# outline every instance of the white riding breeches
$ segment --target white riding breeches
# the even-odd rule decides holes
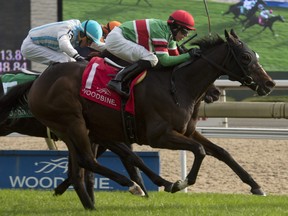
[[[158,60],[157,56],[142,46],[138,44],[128,40],[123,36],[122,31],[119,27],[115,27],[108,35],[105,41],[105,43],[106,49],[114,55],[128,62],[132,63],[136,62],[140,60],[146,60],[150,62],[152,66],[153,67],[157,65],[158,61]]]
[[[62,52],[58,52],[49,48],[33,43],[29,35],[28,35],[23,42],[21,48],[22,55],[26,58],[30,60],[35,62],[40,63],[47,65],[49,65],[56,62],[61,62],[59,63],[66,62],[72,62],[76,61],[75,59]]]

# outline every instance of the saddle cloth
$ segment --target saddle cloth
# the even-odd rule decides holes
[[[0,78],[1,78],[2,86],[3,90],[3,94],[5,94],[13,87],[20,84],[30,81],[34,80],[39,76],[35,74],[27,74],[23,72],[12,72],[10,73],[6,73],[2,74]],[[8,118],[12,119],[17,118],[15,119],[22,118],[29,118],[33,117],[33,116],[30,111],[27,104],[26,104],[22,106],[22,107],[10,112]]]
[[[93,57],[88,64],[85,69],[82,78],[82,86],[80,91],[80,95],[85,98],[107,107],[120,111],[121,107],[121,97],[115,92],[111,90],[106,87],[107,84],[114,76],[120,69],[107,63],[103,58],[97,57]],[[131,93],[127,102],[125,106],[125,111],[131,113],[129,114],[135,115],[134,98],[133,87],[134,89],[135,84],[142,74],[138,75],[132,82],[130,88]]]

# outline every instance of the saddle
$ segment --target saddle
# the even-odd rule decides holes
[[[107,84],[116,73],[124,67],[106,57],[102,58],[98,57],[93,57],[89,62],[84,71],[82,77],[82,86],[80,90],[80,95],[85,98],[92,101],[109,108],[114,109],[121,112],[123,124],[123,131],[126,137],[126,142],[131,143],[137,142],[136,132],[136,126],[134,117],[135,115],[134,98],[133,87],[144,79],[146,73],[142,73],[132,81],[131,86],[131,93],[128,99],[121,97],[115,92],[107,88]]]
[[[258,21],[259,25],[264,26],[266,24],[267,20],[268,19],[265,19],[260,16],[259,15]]]

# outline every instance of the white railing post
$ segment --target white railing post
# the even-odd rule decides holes
[[[186,155],[186,151],[182,150],[180,152],[181,169],[181,179],[184,180],[185,180],[185,179],[187,175],[187,171],[186,167],[187,167],[186,161],[187,161]],[[183,191],[182,189],[183,192],[187,193],[187,189],[186,187]]]

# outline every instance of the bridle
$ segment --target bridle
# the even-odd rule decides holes
[[[255,62],[252,59],[244,68],[243,64],[240,63],[239,56],[245,54],[251,56],[249,57],[253,56],[250,50],[244,51],[239,52],[241,53],[236,54],[235,49],[238,46],[234,45],[231,45],[228,41],[226,44],[228,48],[228,51],[226,56],[222,64],[220,65],[216,63],[211,60],[206,56],[202,54],[200,56],[203,60],[207,61],[209,64],[228,75],[230,80],[237,80],[243,85],[249,87],[254,90],[257,90],[258,86],[253,80],[251,76],[251,73],[249,69],[250,68],[249,66]],[[228,64],[226,63],[232,60],[236,61],[236,63],[240,68],[244,76],[241,76],[230,71],[233,71],[224,67]],[[240,40],[239,42],[239,46],[244,44]]]
[[[250,88],[255,91],[258,89],[259,85],[253,81],[253,78],[251,77],[251,73],[250,69],[251,65],[255,64],[257,60],[253,59],[252,56],[255,55],[255,52],[250,50],[251,49],[247,49],[236,54],[235,49],[240,46],[244,46],[243,41],[242,43],[239,39],[237,44],[231,45],[228,40],[225,44],[227,46],[228,50],[227,54],[222,64],[220,64],[216,63],[203,54],[199,54],[199,58],[201,58],[217,69],[221,72],[223,72],[228,75],[229,79],[232,80],[236,80],[240,82],[241,84]],[[171,83],[171,88],[170,92],[176,105],[179,106],[178,98],[177,98],[176,94],[175,77],[175,73],[179,68],[184,67],[194,62],[194,60],[190,60],[181,64],[174,68],[172,72],[170,83]],[[241,76],[230,71],[234,71],[232,69],[228,69],[224,66],[233,59],[240,68],[243,76]],[[243,66],[239,59],[243,54],[250,57],[249,58],[249,62]]]
[[[228,47],[228,51],[227,55],[224,60],[224,61],[221,66],[212,61],[202,54],[199,56],[203,59],[221,71],[225,72],[229,77],[229,79],[234,80],[238,80],[241,84],[249,87],[254,90],[257,90],[258,86],[259,85],[254,82],[253,83],[253,79],[250,75],[251,73],[249,70],[249,65],[254,64],[253,60],[250,61],[247,65],[247,69],[242,66],[244,65],[240,63],[238,57],[235,52],[234,47],[236,47],[236,44],[232,46],[229,42],[228,40],[226,43]],[[244,77],[242,77],[237,74],[232,73],[231,70],[229,70],[225,68],[226,62],[227,62],[233,57],[237,64],[241,69],[241,70],[244,75]],[[209,37],[210,35],[211,37],[211,31],[210,18],[209,14],[208,7],[206,0],[203,0],[208,20]],[[251,57],[252,55],[250,49],[249,51],[247,50],[246,54],[247,54]],[[238,38],[235,34],[233,30],[231,33],[233,37],[239,39]],[[240,46],[244,44],[239,40],[238,40]],[[256,2],[258,4],[253,7],[257,8],[260,3]],[[237,55],[240,55],[244,53],[245,52],[239,52],[241,53]]]

